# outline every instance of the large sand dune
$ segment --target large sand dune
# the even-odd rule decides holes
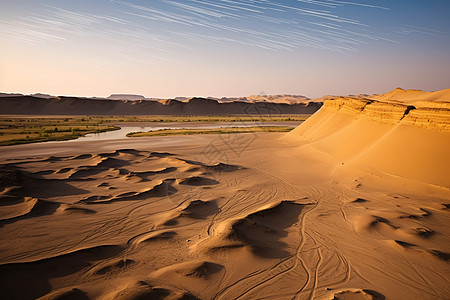
[[[332,100],[325,100],[323,108],[303,124],[288,135],[292,139],[297,139],[299,135],[308,139],[315,148],[323,150],[346,165],[341,169],[354,168],[370,168],[384,171],[392,175],[410,178],[450,188],[450,178],[447,173],[450,165],[450,158],[448,151],[450,144],[450,101],[449,90],[431,93],[423,93],[425,98],[432,98],[437,101],[421,101],[418,107],[406,104],[400,99],[419,99],[418,91],[412,91],[411,96],[405,91],[400,91],[400,96],[395,98],[396,91],[377,97],[381,99],[388,98],[395,103],[376,100],[345,98],[339,98]],[[438,99],[435,95],[442,95]]]
[[[245,134],[222,136],[155,137],[120,141],[45,143],[1,148],[0,194],[0,288],[4,299],[202,299],[450,299],[449,277],[450,163],[447,153],[449,144],[449,109],[443,100],[439,107],[428,106],[416,107],[408,103],[367,99],[341,98],[327,101],[317,113],[291,133]]]

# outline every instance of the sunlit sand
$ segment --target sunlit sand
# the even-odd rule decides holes
[[[67,299],[210,299],[444,299],[450,297],[448,281],[449,259],[450,155],[450,121],[449,90],[433,93],[398,90],[387,94],[361,98],[337,98],[325,101],[324,107],[290,133],[256,133],[128,138],[112,140],[55,142],[1,147],[0,268],[0,285],[4,299]]]

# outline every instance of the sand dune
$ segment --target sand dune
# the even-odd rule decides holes
[[[301,136],[307,138],[313,146],[324,150],[340,161],[348,169],[366,167],[380,170],[396,176],[411,178],[446,187],[450,187],[450,179],[447,175],[450,158],[447,154],[450,143],[450,102],[442,102],[442,107],[417,107],[398,102],[392,103],[375,100],[344,98],[340,98],[333,100],[325,100],[323,108],[290,134],[290,138]],[[418,91],[407,92],[401,90],[401,95],[398,99],[407,98],[410,93],[416,98]],[[444,96],[434,99],[438,101],[447,99],[448,90],[435,93]],[[397,91],[387,94],[395,98]],[[437,97],[433,92],[431,98]],[[428,93],[423,93],[428,98]]]
[[[367,98],[381,101],[385,101],[405,103],[409,105],[415,105],[420,106],[433,105],[434,101],[436,103],[434,105],[438,105],[443,102],[450,102],[450,89],[441,90],[441,91],[428,92],[424,92],[420,90],[406,90],[399,88],[387,93],[378,95],[372,95]]]
[[[152,137],[136,141],[98,142],[24,145],[1,148],[0,183],[0,288],[5,299],[449,299],[449,228],[450,187],[448,174],[449,110],[442,98],[433,99],[440,105],[416,106],[398,99],[341,98],[326,101],[319,111],[291,133],[240,134],[229,140],[219,136]]]

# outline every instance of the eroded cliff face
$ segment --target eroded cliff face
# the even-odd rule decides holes
[[[335,174],[345,174],[351,179],[360,176],[368,176],[375,173],[379,176],[388,176],[392,175],[402,178],[428,183],[450,189],[450,180],[448,176],[448,171],[450,167],[450,157],[447,152],[450,141],[450,102],[445,99],[421,100],[406,102],[397,99],[379,100],[353,97],[340,97],[325,100],[322,108],[307,120],[283,138],[299,144],[299,151],[312,151],[312,153],[323,153],[328,158],[336,161]]]
[[[431,108],[423,107],[415,109],[410,111],[408,115],[402,120],[403,124],[416,126],[438,131],[446,132],[450,132],[450,104],[447,104],[447,108]]]
[[[416,107],[417,106],[396,103],[392,103],[366,99],[344,98],[345,97],[331,100],[325,100],[323,105],[324,109],[352,115],[358,118],[370,120],[385,124],[390,124],[395,125],[397,124],[415,126],[436,131],[450,132],[450,102],[439,102],[435,103],[430,101],[422,102],[420,106]]]

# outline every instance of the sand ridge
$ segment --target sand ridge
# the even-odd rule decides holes
[[[402,102],[391,103],[376,100],[348,98],[343,97],[325,101],[323,107],[315,114],[300,126],[285,136],[292,141],[305,138],[310,141],[309,145],[323,150],[339,160],[348,168],[369,168],[381,170],[393,175],[411,178],[448,188],[450,187],[450,180],[447,175],[450,161],[447,151],[450,140],[450,102],[442,102],[443,107],[434,107],[430,104],[426,107],[415,107]]]

